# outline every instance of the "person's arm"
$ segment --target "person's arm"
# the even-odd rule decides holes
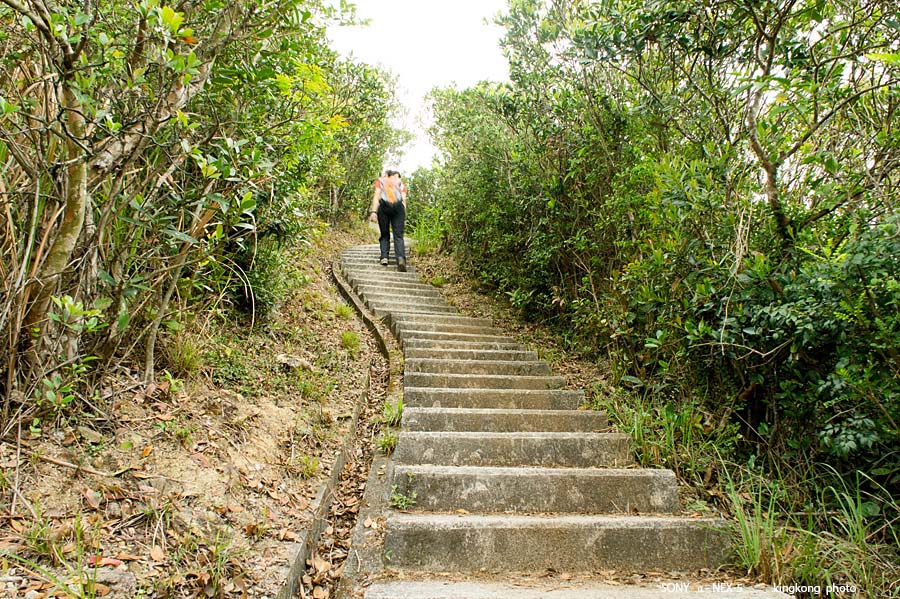
[[[401,193],[402,203],[404,207],[405,210],[407,202],[408,191],[407,187],[405,183],[401,182]]]
[[[380,197],[380,193],[381,189],[378,181],[376,181],[372,201],[370,205],[368,216],[368,220],[371,222],[377,222],[377,211],[379,204]]]

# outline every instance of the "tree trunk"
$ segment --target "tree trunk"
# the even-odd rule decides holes
[[[30,338],[33,327],[40,327],[43,334],[43,325],[50,303],[50,298],[62,274],[68,265],[83,228],[87,198],[87,158],[79,142],[85,138],[85,121],[82,108],[76,96],[68,85],[63,83],[63,108],[65,119],[68,166],[66,172],[65,210],[54,240],[35,283],[37,290],[25,320],[25,337]]]
[[[777,185],[777,166],[767,160],[762,167],[765,173],[765,186],[764,186],[767,202],[775,220],[778,233],[783,245],[790,245],[792,238],[791,223],[785,213]]]

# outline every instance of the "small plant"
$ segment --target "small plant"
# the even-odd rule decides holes
[[[59,416],[74,400],[75,396],[71,385],[63,383],[62,377],[58,375],[54,375],[41,381],[44,388],[37,401],[39,406],[45,401],[49,403],[55,415]]]
[[[341,319],[347,320],[351,318],[353,314],[353,310],[346,304],[340,303],[335,306],[334,312],[337,317]]]
[[[393,452],[396,446],[398,438],[396,433],[390,430],[383,430],[376,440],[376,444],[379,450],[388,455]]]
[[[203,353],[200,345],[193,336],[184,334],[177,334],[170,337],[165,349],[165,356],[167,365],[175,375],[188,377],[199,372],[203,364]]]
[[[431,278],[428,283],[436,287],[442,287],[449,281],[446,277],[439,275]]]
[[[414,490],[409,494],[400,493],[398,485],[392,485],[389,503],[390,507],[400,510],[406,510],[415,505],[417,498],[417,494]]]
[[[65,537],[69,542],[62,546],[56,541],[46,541],[47,545],[42,545],[51,561],[64,569],[63,574],[45,567],[36,561],[13,554],[2,556],[19,563],[27,569],[39,573],[53,586],[45,596],[63,596],[75,599],[95,599],[101,595],[97,583],[97,569],[89,566],[86,558],[89,551],[96,549],[96,545],[85,539],[85,532],[80,517],[76,517]],[[40,535],[59,536],[57,531],[51,531],[49,524],[42,517],[38,526]],[[74,553],[74,561],[67,560],[66,555]],[[29,544],[29,549],[36,550],[35,546]]]
[[[382,408],[382,415],[381,422],[389,426],[394,427],[399,425],[402,419],[403,409],[403,402],[402,398],[398,398],[396,405],[387,400],[384,401]]]
[[[307,455],[303,455],[296,460],[300,477],[305,480],[313,478],[320,471],[320,463],[318,458]]]
[[[360,344],[359,335],[353,331],[344,331],[341,336],[341,344],[354,359],[358,353]]]

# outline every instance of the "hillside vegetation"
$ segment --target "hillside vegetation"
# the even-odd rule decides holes
[[[168,5],[158,0],[85,2],[0,1],[0,203],[2,207],[0,325],[0,392],[5,428],[21,420],[8,418],[17,411],[38,418],[97,405],[97,382],[116,365],[139,363],[142,376],[151,382],[157,374],[157,340],[162,331],[176,332],[198,315],[233,306],[261,318],[279,302],[284,285],[280,245],[299,241],[319,217],[332,218],[345,212],[347,199],[365,195],[387,151],[402,138],[388,123],[397,107],[390,77],[375,68],[339,58],[326,42],[325,24],[353,20],[351,8],[339,11],[318,0],[279,0],[271,3],[206,1]]]
[[[417,171],[410,186],[429,202],[412,216],[422,245],[452,250],[471,272],[504,295],[529,318],[553,321],[572,347],[610,363],[615,382],[631,392],[629,398],[596,397],[636,439],[640,460],[667,466],[737,516],[742,566],[777,582],[849,581],[870,595],[896,596],[897,580],[897,546],[900,479],[900,222],[898,211],[900,175],[900,20],[894,3],[875,1],[567,1],[515,0],[500,18],[511,81],[433,91],[434,139],[444,156],[432,169]]]

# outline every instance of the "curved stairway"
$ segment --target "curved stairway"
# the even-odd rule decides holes
[[[398,580],[386,577],[366,588],[364,596],[370,599],[461,597],[605,597],[600,587],[581,594],[566,594],[545,586],[534,593],[520,585],[503,587],[507,573],[627,571],[632,572],[694,572],[717,568],[727,557],[727,539],[720,520],[680,516],[677,483],[672,471],[637,468],[626,435],[609,432],[606,414],[576,409],[585,393],[563,389],[564,378],[552,375],[548,364],[483,319],[461,316],[434,287],[422,282],[414,271],[399,273],[393,261],[387,268],[378,264],[378,246],[357,246],[342,253],[341,270],[370,310],[388,323],[404,351],[404,410],[400,435],[388,476],[396,493],[416,500],[407,511],[387,510],[382,552],[389,568],[403,574]],[[491,582],[446,582],[435,574],[489,575]]]

